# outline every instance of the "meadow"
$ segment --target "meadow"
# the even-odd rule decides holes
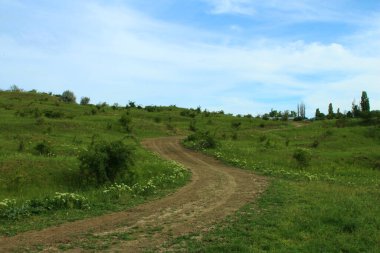
[[[248,115],[240,116],[227,115],[222,112],[210,112],[199,109],[185,109],[174,106],[137,106],[132,103],[127,106],[101,104],[95,105],[80,105],[64,102],[58,97],[47,93],[1,91],[0,96],[0,144],[0,235],[12,235],[20,232],[125,209],[132,206],[164,195],[185,184],[190,178],[189,172],[179,164],[166,161],[147,151],[139,144],[143,138],[175,135],[192,137],[184,141],[185,146],[205,153],[231,165],[267,176],[270,181],[270,186],[257,202],[249,204],[210,231],[176,238],[166,244],[167,248],[189,252],[380,252],[380,127],[378,119],[368,122],[357,119],[324,120],[311,122],[299,122],[275,120],[265,120]],[[134,178],[122,178],[116,182],[95,187],[86,185],[80,180],[80,162],[78,158],[91,144],[100,140],[119,140],[134,148],[135,163],[132,167]],[[119,122],[123,115],[128,115],[127,128]],[[41,144],[48,152],[39,152]]]

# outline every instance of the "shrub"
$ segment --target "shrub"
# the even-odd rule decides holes
[[[373,168],[379,170],[380,170],[380,160],[376,161],[373,163]]]
[[[186,142],[191,145],[190,146],[194,148],[199,149],[215,148],[217,144],[216,140],[208,133],[210,132],[196,132],[196,133],[189,135],[185,140],[185,144]]]
[[[82,97],[80,103],[82,105],[88,105],[90,101],[90,98],[88,97]]]
[[[59,111],[56,111],[48,110],[44,112],[44,115],[48,118],[62,118],[64,115],[64,113]]]
[[[171,123],[166,123],[166,126],[167,130],[171,131],[175,133],[176,133],[176,129],[174,125]]]
[[[312,148],[317,148],[318,147],[320,143],[319,140],[316,139],[316,141],[315,139],[311,145]]]
[[[155,118],[154,116],[154,122],[157,123],[161,123],[162,119],[160,117],[156,116]]]
[[[45,119],[42,117],[38,117],[36,120],[36,124],[39,125],[43,125],[45,123]]]
[[[52,149],[50,145],[50,144],[45,141],[38,143],[34,148],[34,150],[38,153],[36,154],[47,156],[53,156]]]
[[[260,141],[258,142],[263,142],[267,140],[269,138],[265,135],[260,135],[258,139]]]
[[[61,100],[67,103],[74,103],[76,102],[76,98],[73,92],[68,90],[67,90],[63,92],[61,96]]]
[[[242,123],[238,121],[234,121],[236,122],[232,122],[231,125],[232,128],[237,129],[241,126]]]
[[[133,132],[132,131],[132,124],[131,126],[132,121],[131,117],[126,113],[124,113],[119,120],[119,122],[125,130],[129,133]]]
[[[25,149],[25,140],[21,138],[19,141],[18,150],[20,152],[24,151]]]
[[[131,180],[133,175],[130,168],[133,164],[133,148],[124,144],[122,141],[116,141],[109,143],[103,142],[95,144],[89,147],[88,151],[81,154],[79,158],[80,162],[80,168],[81,176],[90,183],[95,183],[97,186],[108,182],[115,182],[118,178],[127,177],[126,180]]]
[[[190,120],[189,129],[190,131],[195,132],[197,130],[196,126],[196,122],[197,121],[193,120],[191,122]]]
[[[298,148],[294,151],[293,156],[293,157],[298,163],[301,167],[304,167],[309,165],[311,160],[311,154],[310,150],[303,148]]]

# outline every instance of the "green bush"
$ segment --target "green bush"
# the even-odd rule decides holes
[[[197,128],[196,127],[196,121],[195,120],[191,120],[189,126],[189,130],[193,132],[196,132]]]
[[[189,144],[192,148],[198,149],[202,149],[215,148],[217,144],[217,143],[214,137],[211,136],[209,132],[197,132],[195,133],[190,135],[185,139],[185,143]]]
[[[294,151],[293,156],[293,157],[298,163],[301,167],[305,167],[309,165],[311,160],[311,154],[310,150],[303,148],[298,148]]]
[[[132,120],[128,113],[124,113],[126,114],[123,114],[119,120],[119,122],[124,129],[129,133],[133,132],[132,131]]]
[[[317,148],[318,147],[320,143],[318,139],[315,139],[311,145],[312,148]]]
[[[232,122],[231,125],[232,128],[237,129],[241,126],[242,123],[239,121],[234,121],[236,122]]]
[[[39,155],[49,156],[53,156],[52,148],[51,148],[50,144],[45,141],[38,143],[34,148],[34,149],[37,153]]]
[[[64,113],[59,111],[56,111],[48,110],[44,112],[44,115],[48,118],[60,118],[64,117]]]
[[[133,174],[130,169],[133,164],[133,148],[124,144],[122,141],[115,141],[110,143],[104,142],[97,143],[89,147],[87,151],[83,153],[79,156],[80,163],[80,172],[83,179],[92,184],[101,185],[108,182],[115,182],[117,179],[125,177],[126,180],[132,180]]]

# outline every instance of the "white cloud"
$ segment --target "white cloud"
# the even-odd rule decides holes
[[[53,84],[53,91],[61,92],[65,89],[72,89],[78,93],[78,97],[83,95],[90,96],[93,101],[104,101],[124,103],[131,100],[146,104],[174,104],[193,107],[198,106],[237,113],[262,113],[274,108],[295,109],[288,107],[297,100],[304,100],[311,111],[316,107],[325,108],[330,101],[336,101],[336,105],[344,109],[349,109],[352,99],[360,95],[361,90],[367,90],[373,107],[380,108],[378,87],[380,59],[375,56],[360,54],[351,48],[341,44],[306,43],[301,41],[280,44],[273,40],[260,41],[242,46],[233,46],[218,42],[224,40],[225,36],[157,20],[123,6],[111,7],[97,4],[81,5],[79,14],[67,18],[75,20],[76,27],[61,25],[64,29],[54,34],[42,31],[41,41],[50,41],[45,35],[65,38],[64,43],[54,43],[54,47],[39,47],[38,33],[33,44],[26,43],[18,38],[0,36],[0,83],[15,83],[23,87],[25,83],[31,89],[48,90],[47,85]],[[239,1],[243,4],[247,1]]]
[[[252,7],[249,0],[207,0],[213,7],[213,8],[210,13],[217,14],[235,14],[248,15],[252,15],[255,13],[255,9],[253,8]]]

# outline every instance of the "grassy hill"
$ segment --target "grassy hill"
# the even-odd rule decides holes
[[[248,205],[211,232],[199,235],[191,235],[173,240],[171,244],[191,252],[379,252],[380,247],[380,128],[377,122],[365,123],[357,119],[346,119],[296,123],[292,122],[265,120],[248,117],[235,117],[221,113],[174,107],[125,107],[102,105],[81,105],[65,103],[55,96],[32,92],[0,92],[0,141],[0,199],[16,199],[16,204],[9,203],[9,207],[1,219],[0,234],[9,234],[123,209],[164,194],[186,183],[190,175],[181,166],[163,160],[142,148],[139,143],[143,138],[173,135],[193,136],[183,143],[188,147],[199,150],[235,166],[268,176],[272,184],[257,203]],[[117,185],[87,186],[80,179],[80,162],[78,158],[91,144],[101,140],[121,140],[135,149],[135,163],[132,168],[134,178],[120,178]],[[65,193],[74,193],[86,199],[86,208],[54,208],[31,212],[24,207],[28,201],[41,202],[46,198],[54,200],[56,192]],[[168,177],[175,175],[175,180],[157,180],[162,175]],[[119,123],[122,117],[128,117],[128,127]],[[39,149],[41,145],[49,150],[42,155]],[[137,189],[126,191],[124,186],[133,187]],[[210,140],[216,144],[205,146]]]

